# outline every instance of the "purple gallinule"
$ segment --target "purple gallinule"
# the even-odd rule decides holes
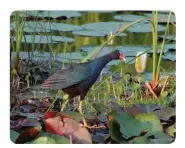
[[[86,63],[82,63],[75,65],[68,69],[62,70],[51,76],[42,84],[42,88],[47,89],[49,89],[62,90],[70,96],[68,98],[69,100],[79,95],[80,97],[79,111],[82,115],[83,117],[82,108],[82,101],[85,97],[92,85],[95,83],[99,76],[102,70],[107,63],[113,60],[119,59],[125,61],[125,56],[118,51],[120,50],[116,50],[104,56],[103,56],[87,62]],[[84,125],[84,126],[88,127],[84,117],[83,119]]]

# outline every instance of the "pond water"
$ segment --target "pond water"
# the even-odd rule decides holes
[[[34,60],[51,60],[54,53],[55,57],[55,60],[61,62],[78,62],[89,54],[94,49],[106,41],[110,35],[118,31],[123,26],[128,24],[133,21],[151,16],[151,12],[141,11],[71,11],[30,11],[25,15],[25,11],[23,11],[19,14],[26,17],[26,21],[24,25],[24,36],[22,40],[20,56],[24,59],[30,58]],[[152,31],[151,26],[147,21],[143,21],[132,26],[115,38],[113,42],[104,47],[98,56],[101,56],[115,49],[118,49],[124,52],[128,61],[135,57],[138,51],[144,51],[152,46]],[[175,39],[172,40],[172,41],[165,45],[164,50],[163,60],[162,64],[167,71],[174,73],[175,71],[176,52]],[[15,36],[16,24],[13,17],[14,13],[12,13],[10,25],[11,33],[11,59],[15,56],[15,44],[17,40]],[[163,38],[165,28],[165,24],[167,17],[166,11],[160,13],[159,17],[160,21],[158,28],[159,44]],[[167,40],[175,37],[176,31],[174,27],[170,25],[168,33]],[[129,66],[124,67],[124,72],[137,73],[134,69],[134,61],[132,61]],[[149,53],[149,58],[147,66],[147,72],[151,73],[152,69],[152,49]],[[112,66],[120,64],[119,61],[112,61],[107,65]],[[172,15],[171,22],[176,22],[175,15]]]

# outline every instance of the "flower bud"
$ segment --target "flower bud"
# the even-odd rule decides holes
[[[137,56],[141,54],[142,55],[136,58],[135,64],[135,68],[138,73],[143,73],[144,72],[146,68],[147,58],[147,53],[142,54],[143,53],[143,51],[139,52],[137,52]]]

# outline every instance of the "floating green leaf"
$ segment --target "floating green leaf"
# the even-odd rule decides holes
[[[127,21],[132,22],[137,20],[146,18],[146,16],[135,15],[129,14],[126,14],[122,15],[118,15],[114,16],[114,19],[122,21]],[[143,22],[148,22],[146,20]]]
[[[33,144],[68,144],[70,143],[68,139],[63,136],[58,135],[45,132],[41,132],[43,133],[40,133],[36,139],[31,142]]]
[[[152,124],[150,122],[146,121],[147,122],[143,121],[141,123],[139,119],[138,121],[131,113],[127,112],[119,112],[119,113],[114,111],[113,110],[110,114],[113,118],[114,119],[119,123],[120,127],[120,131],[123,135],[123,137],[127,139],[133,136],[139,136],[142,132],[147,131],[151,131],[152,129]]]
[[[142,136],[138,136],[140,137],[137,137],[129,141],[129,143],[136,144],[147,144],[151,143],[150,139],[147,139],[149,138]]]
[[[16,140],[20,134],[17,132],[13,130],[10,130],[10,139],[14,144]]]
[[[32,17],[42,17],[40,18],[46,17],[57,18],[64,17],[69,18],[73,17],[77,17],[81,16],[81,13],[80,13],[76,11],[27,11],[27,16],[27,17],[31,16]],[[23,16],[26,12],[26,11],[20,11]]]
[[[121,132],[117,129],[119,128],[115,126],[117,125],[114,124],[115,121],[114,120],[110,120],[108,123],[108,126],[110,131],[110,135],[112,139],[120,143],[125,143],[125,139],[122,137]]]
[[[24,35],[23,39],[22,37],[22,42],[25,43],[50,43],[65,42],[72,42],[76,41],[74,39],[62,36],[49,36],[33,35]],[[15,41],[16,41],[16,37],[12,40]]]
[[[175,116],[176,114],[176,108],[167,107],[160,110],[157,110],[153,112],[159,119],[165,120],[169,120],[169,119],[171,116]]]
[[[168,17],[169,13],[168,14],[164,14],[160,13],[158,15],[158,22],[167,22]],[[170,22],[176,22],[176,16],[173,14],[172,13],[170,20]],[[145,13],[144,15],[148,17],[152,18],[152,13]]]
[[[71,111],[63,111],[62,114],[64,115],[73,117],[74,119],[75,120],[79,122],[83,120],[81,119],[83,119],[81,114],[77,112]]]
[[[127,29],[127,31],[132,32],[141,33],[152,32],[152,28],[150,24],[148,23],[149,24],[140,23],[136,23],[138,24],[134,24],[134,25]],[[165,31],[165,27],[161,25],[158,25],[158,32],[162,32],[160,31],[164,32]]]
[[[149,130],[147,134],[151,133],[152,134],[154,132],[158,132],[163,131],[163,129],[160,121],[157,116],[152,113],[141,113],[143,114],[138,114],[136,115],[136,119],[137,119],[141,122],[146,123],[147,122],[152,124],[152,128],[150,131]]]

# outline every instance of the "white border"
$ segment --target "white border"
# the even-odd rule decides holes
[[[182,147],[184,138],[183,128],[183,124],[185,124],[182,120],[184,119],[184,106],[185,86],[184,79],[185,75],[184,70],[184,53],[185,49],[184,42],[185,42],[184,31],[185,25],[183,21],[184,19],[184,4],[176,0],[110,0],[112,1],[104,0],[58,0],[13,0],[6,0],[1,2],[1,7],[0,11],[1,17],[0,16],[1,22],[0,24],[1,28],[1,33],[0,46],[1,50],[0,59],[0,67],[1,71],[0,82],[0,113],[1,117],[0,126],[0,144],[12,144],[9,139],[9,17],[12,11],[17,10],[157,10],[171,10],[176,13],[177,27],[177,71],[177,125],[177,137],[176,141],[172,144],[168,145],[159,145],[162,147],[174,147],[178,146]],[[129,145],[129,147],[140,146],[138,147],[149,146],[147,145]],[[20,145],[11,145],[9,146],[20,147]],[[152,147],[160,146],[158,145],[149,145]],[[46,147],[51,147],[51,145],[43,145]],[[52,147],[58,146],[61,147],[61,145],[53,145]],[[88,145],[79,145],[83,147]],[[115,145],[121,147],[124,145]],[[30,147],[33,145],[25,145]],[[42,145],[34,145],[39,147]],[[91,147],[94,145],[89,145],[87,146]],[[95,146],[101,146],[100,144]],[[75,146],[73,145],[67,145],[70,146]],[[105,145],[108,146],[113,146],[111,145]],[[128,146],[127,144],[123,147]]]

